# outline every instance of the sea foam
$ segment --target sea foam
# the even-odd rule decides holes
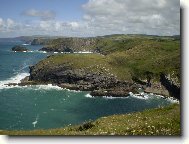
[[[15,86],[11,85],[13,86],[9,86],[6,84],[12,83],[16,83],[17,84],[21,82],[21,80],[27,76],[29,76],[29,73],[18,73],[18,74],[6,80],[4,80],[0,81],[0,89],[10,88],[17,87],[17,85]]]
[[[149,98],[148,95],[149,94],[142,93],[138,94],[134,94],[131,92],[129,93],[130,97],[131,97],[139,99],[144,99],[145,100]]]
[[[90,98],[95,98],[93,96],[88,93],[88,94],[85,95],[85,97]]]
[[[55,85],[50,84],[46,85],[36,85],[27,87],[30,89],[37,90],[54,90],[52,89],[57,90],[62,90],[64,89],[60,87]]]

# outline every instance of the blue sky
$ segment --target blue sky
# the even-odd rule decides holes
[[[112,34],[118,33],[129,34],[138,34],[171,35],[180,34],[180,0],[111,0],[0,0],[0,37],[13,37],[23,35],[34,35],[38,34],[42,35],[81,36],[92,36]]]
[[[35,9],[43,11],[44,10],[52,10],[56,12],[56,17],[57,19],[68,20],[80,19],[82,17],[83,13],[81,6],[83,4],[87,2],[87,0],[45,0],[0,0],[1,5],[0,6],[0,16],[3,18],[9,18],[16,19],[22,21],[23,21],[29,18],[25,17],[22,15],[21,14],[24,10],[31,9]]]

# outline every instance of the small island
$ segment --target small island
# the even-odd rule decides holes
[[[22,46],[17,45],[13,47],[12,46],[12,51],[17,52],[25,52],[29,50],[27,48]]]

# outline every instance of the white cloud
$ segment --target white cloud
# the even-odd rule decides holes
[[[88,0],[90,1],[82,6],[85,11],[84,20],[88,22],[93,29],[95,34],[97,35],[102,33],[106,34],[111,33],[137,33],[156,34],[160,35],[175,34],[179,34],[180,28],[180,1],[178,0],[122,0]]]
[[[33,17],[38,17],[42,19],[43,20],[47,20],[54,19],[56,17],[56,13],[55,12],[50,10],[42,11],[34,9],[28,9],[30,10],[26,10],[22,12],[22,15]]]
[[[84,12],[83,19],[76,21],[69,21],[57,20],[55,19],[56,15],[53,11],[41,11],[33,9],[27,10],[22,13],[23,15],[31,17],[37,17],[40,19],[30,20],[23,22],[15,21],[9,18],[5,19],[0,18],[0,36],[2,37],[6,36],[21,35],[34,35],[36,34],[72,36],[92,36],[112,34],[118,33],[122,33],[129,34],[129,33],[167,35],[180,34],[180,4],[179,0],[89,0],[86,4],[82,5]]]
[[[80,25],[76,22],[70,22],[71,27],[74,28],[78,28],[79,26]]]
[[[19,24],[18,24],[13,20],[9,18],[4,20],[5,19],[0,18],[0,32],[4,33],[8,33],[13,32],[19,27]]]

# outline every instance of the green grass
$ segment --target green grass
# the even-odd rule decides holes
[[[165,37],[142,35],[128,35],[118,34],[116,35],[112,35],[95,37],[87,38],[78,38],[74,37],[66,38],[61,38],[50,40],[49,41],[49,42],[45,47],[53,50],[54,49],[60,48],[66,46],[70,48],[75,51],[85,51],[83,50],[92,51],[98,48],[102,54],[108,54],[119,51],[125,51],[132,48],[136,46],[144,45],[149,42],[155,42],[153,43],[160,42],[164,42],[171,41],[171,42],[175,40],[175,37]]]
[[[132,75],[141,78],[139,77],[143,78],[145,77],[147,72],[153,73],[153,75],[158,77],[160,73],[166,73],[166,74],[170,73],[171,75],[174,71],[175,75],[180,75],[180,42],[178,41],[165,41],[161,42],[155,41],[146,41],[146,42],[136,46],[131,49],[124,51],[120,52],[120,51],[112,53],[108,56],[111,58],[111,63],[114,65],[119,65],[120,68],[124,68],[127,67]]]
[[[101,39],[101,40],[97,45],[101,42],[106,43],[112,43],[106,46],[102,46],[104,52],[108,49],[109,54],[105,56],[98,54],[62,54],[50,57],[41,61],[42,62],[38,63],[36,68],[49,70],[59,66],[65,64],[69,66],[73,69],[84,69],[90,72],[99,72],[110,75],[115,75],[119,80],[123,80],[132,81],[133,77],[137,77],[139,79],[146,79],[147,74],[150,73],[153,75],[153,78],[158,80],[160,73],[170,74],[174,77],[177,77],[178,81],[180,80],[180,41],[174,41],[169,39],[165,39],[162,41],[137,37],[130,37],[125,40],[125,37],[119,36],[114,44],[115,37],[105,38]],[[116,43],[120,41],[125,46],[122,46]],[[115,48],[116,51],[112,52],[110,51]]]
[[[105,56],[98,54],[61,54],[57,55],[51,56],[41,61],[36,65],[35,70],[36,71],[44,72],[45,71],[49,71],[53,70],[58,67],[64,65],[64,66],[68,66],[72,69],[82,69],[86,71],[87,72],[97,73],[99,72],[104,74],[105,75],[113,75],[117,77],[118,79],[123,80],[131,80],[131,76],[129,72],[127,67],[121,67],[118,65],[111,64],[111,58],[107,56]]]
[[[181,135],[180,116],[180,105],[176,104],[174,104],[167,107],[163,107],[154,109],[149,109],[142,112],[139,112],[127,114],[115,115],[104,117],[102,117],[94,121],[92,121],[86,122],[81,125],[73,126],[69,126],[64,128],[52,129],[42,130],[20,131],[19,130],[7,131],[6,130],[0,131],[0,134],[13,135],[168,135],[179,136]]]

